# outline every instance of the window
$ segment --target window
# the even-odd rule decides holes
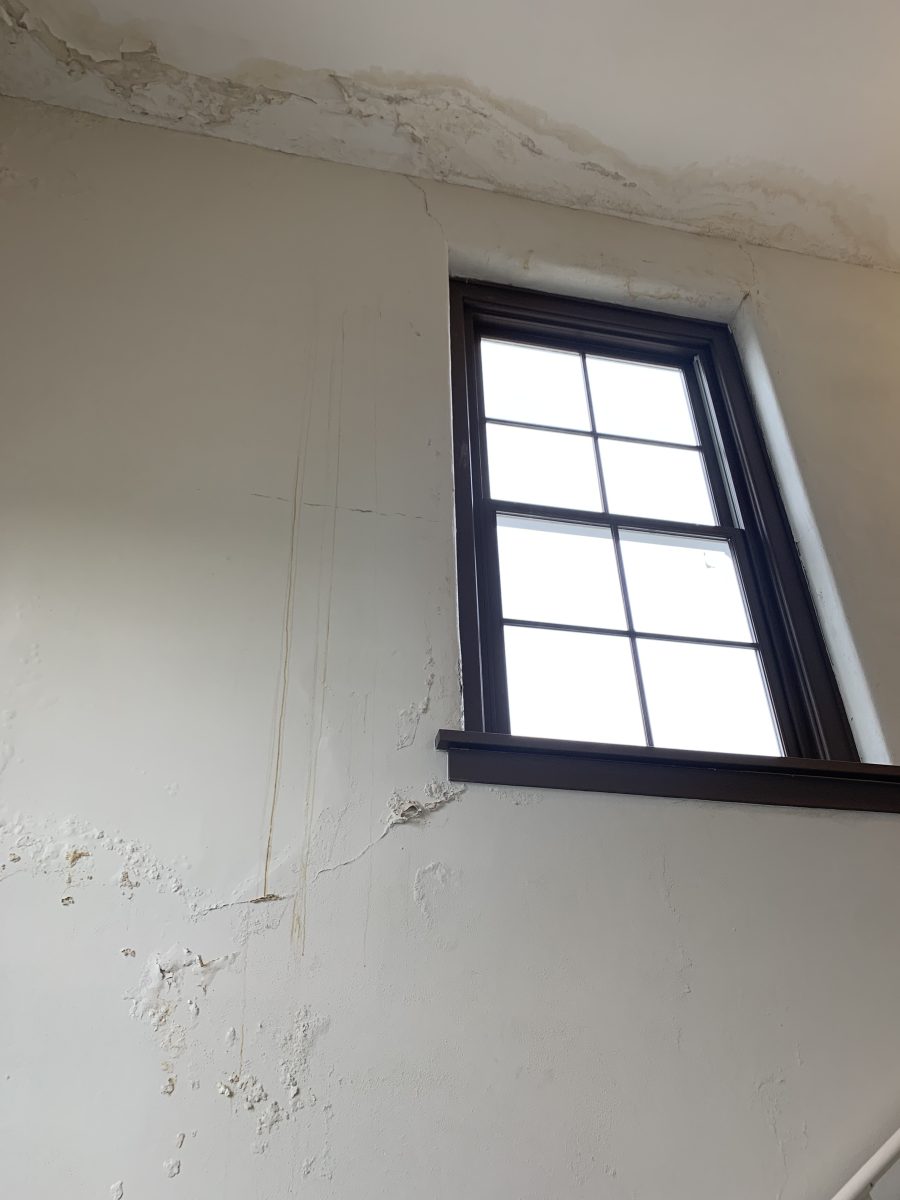
[[[617,790],[698,795],[697,773],[722,772],[723,765],[777,777],[802,769],[820,779],[837,759],[851,773],[858,756],[729,331],[720,325],[476,284],[452,284],[453,378],[458,568],[465,732],[442,731],[438,744],[451,752],[452,777],[610,789],[611,770]]]

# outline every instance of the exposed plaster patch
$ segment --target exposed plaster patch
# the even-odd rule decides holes
[[[809,1140],[808,1123],[804,1120],[792,1126],[784,1111],[785,1096],[789,1095],[788,1068],[771,1072],[756,1082],[756,1097],[777,1150],[781,1180],[777,1194],[779,1200],[783,1194],[794,1171],[798,1157],[806,1152]],[[803,1066],[798,1046],[795,1050],[795,1067]]]
[[[284,1112],[277,1101],[273,1101],[258,1115],[256,1126],[257,1141],[254,1150],[258,1153],[263,1153],[267,1150],[269,1136],[281,1123],[285,1116]]]
[[[258,909],[248,908],[244,911],[235,934],[237,942],[242,948],[247,946],[252,939],[279,928],[282,922],[290,911],[290,904],[286,903],[281,905]],[[296,892],[284,898],[288,901],[294,901],[296,897]]]
[[[409,747],[414,743],[420,720],[429,710],[436,677],[436,667],[431,645],[427,645],[424,667],[424,696],[420,701],[414,702],[400,711],[398,718],[398,732],[397,749],[403,749]]]
[[[288,900],[289,896],[273,893],[266,894],[248,899],[226,901],[208,906],[199,910],[196,915],[201,916],[231,908],[240,907],[247,905],[269,904],[274,902]]]
[[[286,98],[273,89],[207,78],[186,72],[160,60],[154,41],[142,33],[136,22],[121,26],[105,26],[96,15],[68,13],[67,27],[59,23],[59,15],[46,19],[18,0],[1,0],[0,7],[14,47],[17,40],[25,36],[63,69],[69,81],[75,83],[87,77],[103,85],[109,99],[119,100],[132,115],[195,128],[228,124],[239,111],[279,102]],[[82,37],[73,35],[72,24],[81,24]]]
[[[419,76],[374,70],[350,76],[327,70],[306,70],[269,59],[244,60],[219,79],[196,75],[161,60],[153,38],[137,21],[119,26],[104,23],[82,3],[61,17],[34,0],[30,7],[17,0],[0,0],[6,34],[0,41],[0,67],[9,93],[105,115],[219,136],[294,153],[496,190],[569,207],[606,212],[710,235],[900,270],[900,257],[891,243],[886,221],[874,215],[866,198],[849,186],[820,183],[797,168],[771,163],[726,163],[715,169],[693,165],[666,173],[636,164],[586,130],[557,122],[539,109],[496,95],[466,79],[449,76]]]
[[[417,869],[414,880],[413,889],[414,898],[427,926],[433,928],[435,917],[435,905],[439,895],[458,885],[458,874],[440,862],[433,862]]]
[[[526,807],[540,803],[546,798],[546,794],[540,789],[536,788],[512,789],[504,788],[490,788],[491,792],[500,799],[508,802],[517,807]]]
[[[228,1100],[239,1101],[241,1109],[252,1116],[252,1147],[255,1153],[265,1153],[272,1133],[284,1123],[294,1120],[301,1111],[316,1108],[320,1099],[310,1085],[311,1056],[315,1043],[328,1027],[328,1021],[303,1006],[295,1012],[283,1033],[268,1038],[260,1054],[260,1070],[242,1069],[218,1080],[215,1090]],[[234,966],[240,956],[237,952],[210,961],[185,947],[173,946],[166,952],[153,955],[146,964],[137,988],[131,996],[131,1016],[147,1024],[162,1048],[175,1058],[188,1047],[188,1032],[176,1019],[188,987],[204,995],[217,974]],[[238,1041],[236,1026],[230,1026],[225,1036],[226,1050],[233,1050]],[[178,1076],[170,1074],[160,1090],[168,1096],[174,1092]],[[190,1039],[195,1049],[204,1046],[208,1038],[197,1030]],[[278,1085],[265,1081],[276,1073]],[[192,1081],[191,1091],[198,1089],[200,1081]],[[272,1046],[277,1056],[273,1073]],[[213,1050],[200,1050],[205,1059]]]
[[[194,986],[205,994],[217,974],[233,965],[237,957],[234,953],[206,961],[198,954],[187,948],[173,946],[168,951],[150,956],[133,999],[132,1015],[141,1020],[158,1007],[162,997],[182,988],[186,979],[190,978]]]
[[[310,1064],[313,1047],[318,1039],[328,1028],[328,1021],[312,1013],[305,1005],[295,1013],[290,1024],[278,1042],[277,1074],[280,1087],[265,1083],[261,1075],[235,1072],[216,1084],[217,1092],[226,1099],[240,1101],[242,1109],[253,1116],[254,1152],[261,1154],[267,1151],[271,1134],[283,1124],[296,1120],[303,1111],[321,1107],[327,1124],[331,1105],[320,1105],[318,1095],[310,1085]]]
[[[144,968],[136,988],[125,996],[130,1000],[130,1014],[133,1019],[147,1024],[156,1037],[161,1050],[175,1058],[184,1053],[189,1043],[189,1029],[176,1018],[187,988],[204,995],[219,972],[233,966],[238,956],[234,953],[207,961],[189,949],[173,945],[168,951],[150,956]],[[174,1091],[176,1078],[171,1075],[161,1090],[167,1095],[167,1089]],[[194,1009],[186,1002],[187,1011],[193,1016],[200,1012],[193,995]]]
[[[407,790],[396,790],[388,799],[386,822],[380,834],[351,858],[319,868],[313,876],[313,883],[322,875],[350,865],[358,861],[379,843],[395,826],[420,821],[447,804],[459,799],[466,791],[465,785],[433,780],[425,785],[422,798],[411,795]]]
[[[268,1094],[263,1086],[255,1076],[251,1075],[239,1080],[237,1084],[238,1089],[243,1099],[245,1109],[252,1112],[260,1105],[268,1100]]]
[[[147,1027],[165,1056],[163,1081],[154,1085],[163,1097],[175,1094],[179,1077],[172,1062],[186,1052],[191,1052],[190,1089],[181,1102],[191,1102],[202,1085],[194,1070],[205,1062],[215,1067],[221,1044],[212,1024],[202,1025],[200,1004],[219,975],[246,964],[246,950],[234,950],[209,959],[178,942],[165,951],[152,954],[145,963],[136,986],[127,994],[133,1018]],[[304,1007],[247,1051],[248,1066],[218,1087],[224,1094],[241,1096],[243,1109],[252,1114],[252,1149],[263,1153],[273,1131],[303,1111],[316,1114],[302,1128],[303,1150],[312,1162],[327,1163],[330,1104],[322,1103],[310,1083],[311,1048],[328,1023]],[[188,894],[176,873],[135,842],[105,833],[76,820],[36,821],[21,817],[4,817],[0,823],[0,844],[15,844],[20,850],[7,852],[27,865],[19,870],[50,882],[60,876],[67,878],[90,862],[127,861],[131,875],[148,885],[138,894],[149,899],[156,894],[176,900],[189,922],[203,919],[221,906],[197,904],[198,893]],[[273,928],[264,914],[283,912],[284,906],[275,903],[276,897],[269,895],[243,902],[238,938],[248,930],[250,920],[265,922],[255,932]],[[104,871],[96,877],[96,886],[108,889],[118,886],[118,875]],[[222,1003],[241,1003],[229,989],[210,1008],[222,1014]],[[241,1026],[241,1056],[244,1063],[243,1032],[245,1013],[233,1011],[233,1027]],[[121,1180],[110,1187],[110,1196],[125,1194]],[[120,952],[126,959],[135,957],[134,947],[124,946]],[[311,1139],[317,1139],[319,1149],[310,1156]],[[176,1150],[182,1147],[184,1135],[178,1134]]]
[[[60,876],[70,888],[86,887],[101,870],[113,873],[109,878],[128,898],[143,884],[158,893],[180,894],[190,909],[197,909],[202,892],[186,888],[178,872],[163,863],[139,843],[105,831],[71,817],[55,821],[29,818],[16,814],[0,815],[0,846],[29,868],[33,875]],[[86,873],[84,859],[93,859],[92,873]]]
[[[111,1185],[109,1190],[110,1196],[110,1200],[123,1200],[124,1192],[124,1186],[123,1181],[120,1180]]]
[[[394,825],[419,820],[426,817],[446,805],[459,799],[465,793],[466,785],[437,780],[431,780],[424,786],[422,799],[399,791],[393,793],[388,802],[389,815],[388,828]]]
[[[429,935],[436,947],[445,951],[455,950],[458,944],[456,940],[442,935],[440,931],[442,908],[446,907],[449,892],[459,887],[460,877],[458,872],[451,869],[441,862],[433,862],[417,869],[413,885],[413,896]]]
[[[684,1007],[693,993],[692,981],[694,969],[694,961],[685,944],[682,927],[681,913],[674,894],[674,887],[665,853],[662,854],[660,869],[660,882],[663,901],[673,924],[673,932],[670,940],[672,959],[670,970],[667,974],[674,984],[674,994],[669,1005],[676,1049],[682,1050]]]
[[[316,1104],[317,1098],[308,1087],[310,1056],[317,1041],[328,1029],[329,1021],[312,1013],[305,1005],[297,1012],[289,1029],[282,1039],[279,1071],[281,1083],[286,1095],[288,1104],[294,1110]]]
[[[0,775],[2,775],[13,758],[14,754],[14,745],[6,741],[0,741]],[[0,175],[0,183],[2,183],[2,175]]]

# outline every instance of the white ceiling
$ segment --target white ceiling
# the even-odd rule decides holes
[[[900,7],[896,0],[680,0],[458,0],[444,6],[417,0],[252,0],[0,0],[0,91],[89,111],[209,133],[298,153],[492,188],[574,207],[616,212],[705,232],[861,263],[900,269],[900,158],[898,154]]]

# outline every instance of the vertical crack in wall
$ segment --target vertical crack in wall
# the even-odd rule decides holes
[[[280,786],[283,760],[285,723],[290,674],[290,664],[292,647],[294,602],[296,582],[296,544],[302,485],[301,476],[302,453],[307,441],[311,408],[308,404],[307,420],[297,448],[290,529],[290,540],[282,632],[282,653],[276,716],[274,744],[274,755],[265,856],[260,896],[269,895],[269,875],[273,844],[275,816]]]
[[[313,409],[314,387],[318,358],[318,337],[312,341],[311,357],[298,425],[290,531],[290,539],[282,632],[282,656],[276,704],[271,791],[269,796],[265,854],[260,897],[269,895],[269,878],[272,862],[275,818],[282,778],[285,726],[290,678],[290,663],[293,641],[293,627],[297,564],[297,542],[306,476],[306,463]]]
[[[324,640],[317,635],[313,677],[315,681],[315,720],[310,735],[305,798],[305,819],[302,844],[300,848],[298,884],[294,899],[292,919],[292,932],[299,956],[303,956],[305,949],[308,897],[307,890],[319,757],[323,733],[329,660],[337,525],[340,490],[342,430],[344,399],[344,365],[347,311],[341,313],[339,348],[331,361],[329,377],[329,400],[337,399],[337,404],[329,403],[329,425],[336,408],[337,416],[336,449],[331,525],[329,543],[329,560],[326,573],[325,623]],[[317,611],[316,630],[321,625],[321,612]]]

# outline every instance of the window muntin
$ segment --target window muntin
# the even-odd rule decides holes
[[[457,530],[464,707],[467,731],[515,733],[524,743],[542,737],[624,743],[652,755],[681,745],[718,752],[859,760],[731,340],[724,326],[478,284],[456,283],[452,285]],[[574,670],[579,656],[590,661],[605,661],[605,676]],[[607,697],[619,694],[624,732],[613,720]],[[541,660],[546,666],[546,687],[527,664]],[[635,463],[651,464],[638,487]],[[482,372],[482,347],[491,365]]]

